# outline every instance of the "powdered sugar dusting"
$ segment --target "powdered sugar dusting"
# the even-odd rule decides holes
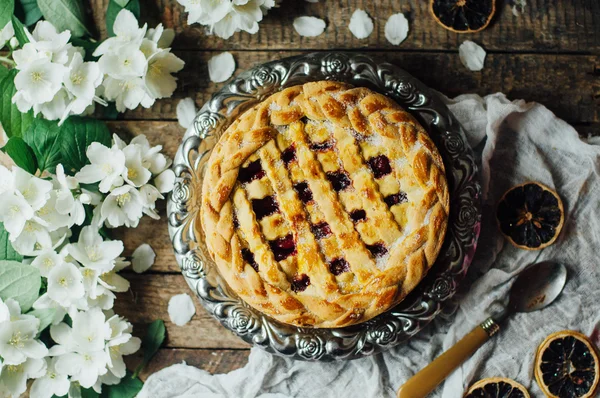
[[[272,102],[269,106],[269,110],[272,111],[279,111],[281,110],[281,106],[280,106],[274,102]]]

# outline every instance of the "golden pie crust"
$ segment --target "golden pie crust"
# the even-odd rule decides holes
[[[324,328],[343,327],[368,320],[400,302],[422,279],[435,261],[444,239],[449,209],[449,195],[442,159],[428,135],[415,119],[390,99],[373,91],[336,82],[321,81],[288,88],[273,95],[241,115],[221,136],[208,161],[204,178],[200,217],[207,247],[221,274],[232,290],[251,306],[274,319],[292,325]]]

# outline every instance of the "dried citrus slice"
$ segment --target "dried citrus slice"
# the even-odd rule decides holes
[[[541,389],[547,397],[556,398],[585,398],[594,396],[600,378],[598,357],[594,347],[585,335],[574,331],[567,330],[550,334],[542,343],[537,351],[535,365],[535,377]]]
[[[480,380],[471,386],[464,398],[530,398],[528,391],[522,385],[511,379],[498,377],[493,377]]]
[[[459,33],[471,33],[480,31],[487,27],[491,20],[495,12],[495,0],[430,0],[430,10],[437,23],[449,30]]]
[[[538,250],[548,246],[554,242],[560,233],[564,220],[563,205],[558,195],[549,188],[536,182],[529,182],[513,187],[505,193],[498,204],[497,213],[497,218],[501,231],[512,244],[520,248],[531,250]]]

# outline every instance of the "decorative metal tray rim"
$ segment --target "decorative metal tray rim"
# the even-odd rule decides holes
[[[321,52],[287,58],[258,65],[246,71],[216,93],[201,109],[185,135],[174,161],[176,183],[167,205],[169,231],[177,261],[187,282],[208,312],[245,341],[273,353],[297,359],[326,361],[358,358],[380,352],[409,339],[431,321],[454,294],[470,263],[475,250],[481,222],[480,191],[475,160],[461,127],[437,94],[403,70],[365,55],[336,52]],[[240,113],[272,93],[283,88],[311,81],[328,79],[346,82],[358,86],[366,86],[392,98],[417,118],[424,126],[438,147],[443,157],[451,194],[450,220],[444,244],[437,260],[427,276],[409,296],[395,307],[369,321],[345,328],[331,329],[300,328],[277,322],[247,305],[232,292],[220,277],[196,227],[199,191],[205,163],[219,136]]]

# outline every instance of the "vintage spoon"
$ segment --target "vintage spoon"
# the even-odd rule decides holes
[[[500,313],[487,319],[446,352],[441,355],[406,382],[398,391],[398,398],[424,398],[431,392],[461,364],[491,337],[499,331],[499,324],[514,312],[530,312],[544,308],[553,302],[560,294],[566,282],[567,274],[566,267],[561,264],[550,262],[542,262],[529,266],[518,275],[510,290],[509,303]]]

